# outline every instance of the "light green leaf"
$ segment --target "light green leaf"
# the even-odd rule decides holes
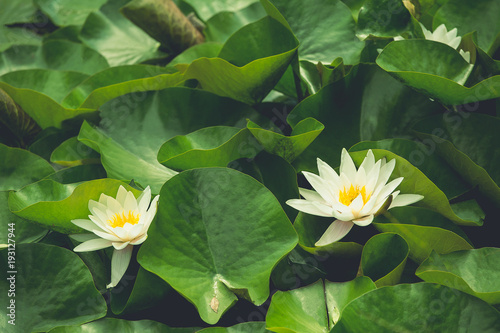
[[[325,127],[318,121],[313,118],[306,118],[298,123],[294,128],[290,136],[286,136],[269,130],[264,129],[258,125],[250,121],[248,122],[247,126],[250,131],[263,147],[266,151],[284,158],[286,161],[291,162],[309,146],[321,132]]]
[[[44,94],[56,101],[61,102],[64,97],[75,87],[86,79],[88,75],[79,72],[59,71],[43,69],[32,69],[30,70],[23,70],[5,74],[0,77],[0,81],[19,89],[30,89]]]
[[[370,35],[378,37],[392,37],[397,36],[406,30],[407,30],[411,22],[411,16],[402,1],[398,0],[366,0],[362,5],[358,13],[357,25],[358,35],[365,38]]]
[[[206,127],[186,135],[177,136],[164,143],[161,147],[158,153],[158,161],[166,167],[178,170],[184,170],[202,167],[224,167],[230,162],[239,158],[253,158],[259,151],[245,149],[254,139],[248,129],[241,129],[233,127],[221,126],[214,127]]]
[[[410,250],[409,257],[414,261],[418,263],[422,262],[434,251],[438,253],[443,254],[461,250],[471,249],[472,245],[468,242],[468,238],[460,228],[442,216],[432,211],[417,207],[396,207],[385,213],[384,216],[378,216],[374,222],[374,226],[382,232],[389,232],[398,234],[405,239],[409,246]]]
[[[97,12],[92,12],[87,18],[80,32],[79,38],[87,45],[96,50],[103,55],[111,66],[135,64],[145,61],[149,59],[162,57],[164,54],[158,51],[159,43],[151,38],[146,33],[124,17],[118,10],[120,8],[130,1],[128,0],[110,0]]]
[[[35,14],[36,10],[36,6],[34,5],[32,0],[19,0],[15,1],[7,0],[0,0],[0,8],[3,8],[0,12],[0,26],[9,24],[18,23],[30,22]]]
[[[235,12],[245,8],[249,6],[258,1],[259,0],[214,0],[210,1],[198,0],[182,0],[192,6],[196,11],[198,15],[202,20],[206,21],[215,15],[222,12]]]
[[[486,303],[474,297],[448,287],[427,283],[419,283],[415,284],[403,284],[377,289],[365,294],[354,300],[345,307],[340,320],[333,329],[331,333],[366,332],[457,332],[461,330],[476,332],[494,333],[500,330],[500,313]]]
[[[320,61],[328,64],[338,57],[342,57],[347,65],[353,65],[359,63],[360,56],[361,52],[364,47],[364,43],[357,38],[355,34],[355,23],[350,10],[344,3],[339,0],[319,0],[309,4],[299,0],[261,0],[269,15],[280,21],[285,20],[293,32],[300,42],[299,55],[301,59],[309,60],[315,62]]]
[[[69,0],[33,0],[36,4],[52,21],[54,23],[59,26],[66,26],[73,25],[82,26],[88,15],[94,11],[98,11],[100,7],[106,3],[106,0],[87,0],[82,2]]]
[[[417,276],[427,282],[437,283],[460,290],[479,298],[490,304],[500,304],[500,277],[498,271],[494,268],[499,266],[500,262],[500,249],[496,248],[482,248],[455,252],[446,254],[440,254],[433,252],[427,260],[423,262],[416,272]]]
[[[28,30],[22,28],[1,26],[0,24],[0,53],[8,49],[13,46],[18,47],[21,45],[32,45],[39,46],[42,42],[42,37]]]
[[[229,99],[220,97],[201,90],[184,88],[169,88],[159,91],[141,93],[141,100],[134,100],[135,94],[124,95],[109,102],[102,107],[100,113],[102,120],[97,128],[86,123],[82,125],[78,139],[100,153],[102,163],[111,178],[131,180],[133,179],[144,186],[150,185],[154,193],[158,193],[162,185],[176,173],[160,164],[157,159],[158,150],[165,141],[177,135],[184,135],[204,127],[220,125],[234,126],[239,123],[242,128],[242,119],[255,116],[255,111],[246,105]]]
[[[73,219],[87,219],[89,214],[88,203],[91,199],[97,201],[102,193],[110,196],[115,197],[120,185],[124,186],[128,191],[132,191],[137,196],[140,192],[132,188],[128,185],[120,181],[112,179],[99,179],[90,181],[80,184],[70,184],[64,185],[51,180],[43,180],[25,187],[19,191],[10,193],[8,202],[9,208],[14,214],[42,225],[49,229],[59,232],[68,234],[73,233],[78,233],[83,230],[70,222]]]
[[[92,163],[100,163],[99,154],[84,144],[78,141],[77,137],[73,137],[61,143],[52,153],[50,157],[50,161],[57,164],[68,167],[75,166]]]
[[[78,256],[71,251],[59,247],[42,244],[21,244],[16,247],[16,261],[15,265],[18,272],[15,276],[15,296],[7,298],[10,284],[7,278],[13,276],[5,269],[1,269],[0,291],[4,296],[4,300],[15,300],[15,326],[8,323],[9,317],[4,314],[0,319],[0,329],[4,332],[44,332],[58,326],[67,325],[78,325],[106,316],[106,302],[94,286],[91,275],[88,269]],[[1,250],[0,255],[2,262],[7,262],[8,250]]]
[[[270,332],[266,328],[266,322],[245,322],[229,327],[211,327],[203,329],[196,333],[261,333]]]
[[[217,57],[223,45],[221,43],[211,42],[206,42],[208,43],[203,43],[195,45],[187,49],[173,59],[169,62],[169,66],[173,66],[177,64],[188,64],[195,60],[203,57],[210,58]]]
[[[53,167],[46,161],[42,158],[26,150],[18,148],[13,148],[0,144],[0,191],[13,190],[18,190],[24,186],[39,180],[54,172]]]
[[[361,270],[364,275],[369,277],[374,280],[377,287],[397,284],[399,282],[404,269],[409,252],[409,247],[404,238],[394,233],[383,233],[374,236],[368,240],[363,249],[361,260]]]
[[[107,332],[116,332],[127,333],[144,332],[167,333],[193,333],[198,329],[192,328],[182,328],[184,329],[171,328],[161,323],[150,320],[144,320],[130,321],[122,319],[112,318],[105,318],[79,326],[64,326],[58,327],[50,331],[50,333],[84,333]]]
[[[269,295],[269,279],[272,269],[283,256],[293,249],[297,242],[296,233],[275,197],[261,184],[252,178],[234,170],[222,168],[204,168],[185,171],[170,179],[163,187],[160,193],[162,199],[158,209],[157,221],[151,225],[148,239],[141,248],[138,255],[138,261],[146,269],[160,276],[195,305],[204,321],[213,324],[217,322],[222,315],[237,299],[234,293],[249,300],[258,305],[263,303]]]

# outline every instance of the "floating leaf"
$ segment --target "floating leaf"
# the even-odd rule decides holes
[[[405,239],[409,246],[410,250],[409,257],[417,263],[422,263],[434,250],[438,253],[443,254],[461,250],[471,249],[472,245],[468,242],[468,238],[462,230],[454,224],[442,216],[432,211],[417,207],[395,207],[383,215],[385,216],[378,216],[374,222],[374,226],[382,232],[389,232],[398,234]]]
[[[77,2],[70,0],[33,0],[36,4],[52,21],[54,23],[59,26],[66,26],[73,25],[82,26],[88,15],[93,12],[98,11],[100,7],[106,3],[106,0],[89,0],[82,2]]]
[[[407,242],[400,235],[393,233],[381,233],[370,238],[363,248],[361,259],[361,268],[363,275],[370,277],[378,287],[389,285],[394,285],[398,283],[400,279],[404,269],[409,252],[409,247]]]
[[[136,196],[139,192],[128,185],[120,181],[112,179],[100,179],[86,182],[79,184],[70,184],[64,185],[51,180],[43,180],[25,187],[21,190],[10,193],[8,202],[9,208],[14,214],[42,225],[49,229],[59,232],[68,234],[81,232],[83,230],[70,222],[73,219],[83,219],[88,218],[89,213],[88,204],[91,199],[97,201],[102,193],[115,197],[120,185],[124,186],[128,191],[132,191]]]
[[[240,10],[249,6],[258,1],[256,0],[215,0],[211,1],[197,0],[183,0],[189,4],[194,8],[195,8],[198,15],[202,20],[206,21],[215,15],[222,12],[234,12]]]
[[[94,286],[91,274],[88,269],[78,256],[69,250],[59,247],[42,244],[19,244],[16,248],[16,274],[3,269],[1,273],[0,290],[4,296],[8,294],[10,282],[7,278],[14,276],[16,298],[8,298],[15,301],[14,308],[14,318],[5,315],[1,316],[0,323],[0,329],[5,332],[11,332],[14,327],[16,332],[34,332],[48,331],[55,327],[65,325],[79,325],[106,316],[106,304],[104,299]],[[8,250],[1,250],[0,255],[2,262],[7,262]],[[7,322],[14,319],[15,327]],[[30,295],[24,298],[23,295]]]
[[[80,333],[103,332],[146,332],[169,333],[192,333],[196,332],[197,328],[171,328],[161,323],[150,320],[144,320],[130,321],[122,319],[112,318],[105,318],[79,326],[64,326],[58,327],[50,331],[50,333]]]
[[[178,170],[184,170],[202,167],[224,167],[230,162],[239,158],[253,158],[259,150],[248,150],[246,147],[253,144],[249,142],[254,140],[249,130],[232,127],[222,126],[216,126],[214,127],[206,127],[184,136],[177,136],[164,143],[161,147],[158,153],[158,161],[166,167]]]
[[[0,13],[0,26],[15,23],[19,23],[30,22],[35,14],[36,8],[32,0],[22,0],[16,1],[4,0],[0,0],[0,7],[2,10]]]
[[[51,163],[56,163],[67,167],[74,166],[91,163],[99,163],[100,159],[98,154],[93,150],[86,145],[78,141],[77,137],[73,137],[61,143],[52,153],[50,159]]]
[[[250,131],[263,147],[267,151],[283,158],[290,163],[307,148],[321,132],[325,128],[322,124],[313,118],[306,118],[298,123],[294,128],[290,136],[286,136],[269,130],[264,129],[258,125],[250,121],[248,122],[247,126]]]
[[[157,221],[151,226],[148,239],[141,248],[138,255],[138,262],[146,269],[160,276],[195,305],[204,321],[212,324],[217,322],[221,316],[237,299],[234,293],[250,300],[256,304],[262,304],[269,295],[269,279],[272,269],[283,256],[295,247],[297,240],[296,233],[275,197],[261,184],[252,178],[234,170],[221,168],[204,168],[185,171],[170,179],[163,187],[160,193],[162,199],[159,205]]]
[[[203,329],[196,332],[203,333],[261,333],[270,332],[266,328],[266,322],[245,322],[229,327],[212,327]]]
[[[366,38],[370,35],[380,37],[393,37],[397,36],[409,28],[408,27],[411,21],[411,16],[401,0],[366,0],[363,4],[359,11],[358,16],[357,25],[358,35]]]
[[[11,190],[18,190],[24,186],[39,180],[54,172],[54,170],[50,164],[42,158],[28,151],[18,148],[13,148],[0,144],[0,172],[1,178],[0,187],[0,191]]]
[[[332,333],[375,331],[386,332],[404,331],[411,332],[421,331],[452,332],[463,330],[494,333],[500,329],[500,313],[486,303],[476,298],[451,288],[428,283],[419,283],[415,284],[403,284],[377,289],[365,294],[354,300],[345,307],[340,320],[333,328]]]
[[[500,263],[500,249],[496,248],[482,248],[455,252],[446,254],[440,254],[433,252],[427,260],[423,262],[416,272],[417,276],[427,282],[437,283],[460,290],[479,298],[491,304],[500,304],[500,277],[498,271],[492,268],[497,267]]]

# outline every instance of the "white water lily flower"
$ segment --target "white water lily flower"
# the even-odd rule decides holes
[[[370,149],[358,170],[347,151],[343,149],[341,157],[340,174],[339,176],[329,165],[321,160],[317,159],[319,175],[307,172],[302,172],[315,191],[299,188],[300,194],[306,199],[291,199],[285,203],[300,211],[313,215],[336,218],[315,245],[322,246],[338,241],[346,235],[355,224],[359,226],[368,226],[373,220],[375,215],[384,205],[392,195],[392,201],[388,209],[395,207],[408,205],[423,199],[423,195],[411,194],[399,194],[401,191],[394,191],[404,178],[402,176],[387,183],[395,166],[395,158],[387,163],[384,159],[376,161]]]
[[[116,286],[121,279],[128,267],[131,258],[133,246],[141,244],[146,240],[148,229],[156,213],[159,196],[158,194],[150,204],[151,198],[151,191],[149,185],[137,199],[135,197],[131,191],[127,191],[123,186],[120,186],[117,193],[116,199],[102,193],[98,202],[90,200],[88,205],[91,213],[89,220],[85,219],[80,219],[72,220],[71,222],[84,229],[92,232],[92,234],[83,234],[73,235],[70,237],[84,242],[74,248],[74,252],[82,252],[99,250],[112,246],[114,247],[111,266],[111,283],[106,287],[109,288]]]

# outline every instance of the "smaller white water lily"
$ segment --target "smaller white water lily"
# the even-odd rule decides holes
[[[392,200],[388,209],[395,207],[408,205],[423,199],[423,195],[411,194],[399,194],[401,191],[395,191],[404,178],[402,176],[387,183],[394,169],[396,161],[394,159],[386,163],[385,159],[376,161],[370,149],[358,170],[347,151],[343,149],[341,157],[340,175],[326,163],[317,158],[319,175],[307,172],[302,172],[314,190],[299,188],[300,194],[306,199],[291,199],[285,203],[300,211],[313,215],[327,217],[334,217],[335,219],[322,236],[314,245],[319,246],[324,246],[337,241],[344,237],[355,224],[359,226],[366,226],[372,223],[375,215],[386,203],[391,195]]]
[[[151,191],[149,185],[137,199],[135,197],[131,191],[127,191],[123,186],[120,186],[116,195],[116,199],[102,193],[98,202],[90,200],[88,205],[91,215],[88,216],[90,220],[84,219],[80,219],[72,220],[71,222],[84,229],[92,232],[92,234],[81,234],[71,235],[72,238],[84,242],[74,248],[74,252],[82,252],[99,250],[112,246],[114,247],[111,265],[111,282],[106,288],[115,287],[121,279],[128,267],[132,254],[133,246],[143,243],[146,239],[148,229],[156,213],[159,196],[158,194],[150,204],[151,198]]]

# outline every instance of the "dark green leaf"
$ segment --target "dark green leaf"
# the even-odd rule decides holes
[[[183,328],[179,329],[175,328],[171,328],[161,323],[149,320],[128,321],[123,319],[109,318],[103,318],[103,319],[79,326],[61,326],[50,331],[50,333],[86,333],[109,332],[116,332],[127,333],[144,332],[167,333],[193,333],[197,330],[193,328]]]

